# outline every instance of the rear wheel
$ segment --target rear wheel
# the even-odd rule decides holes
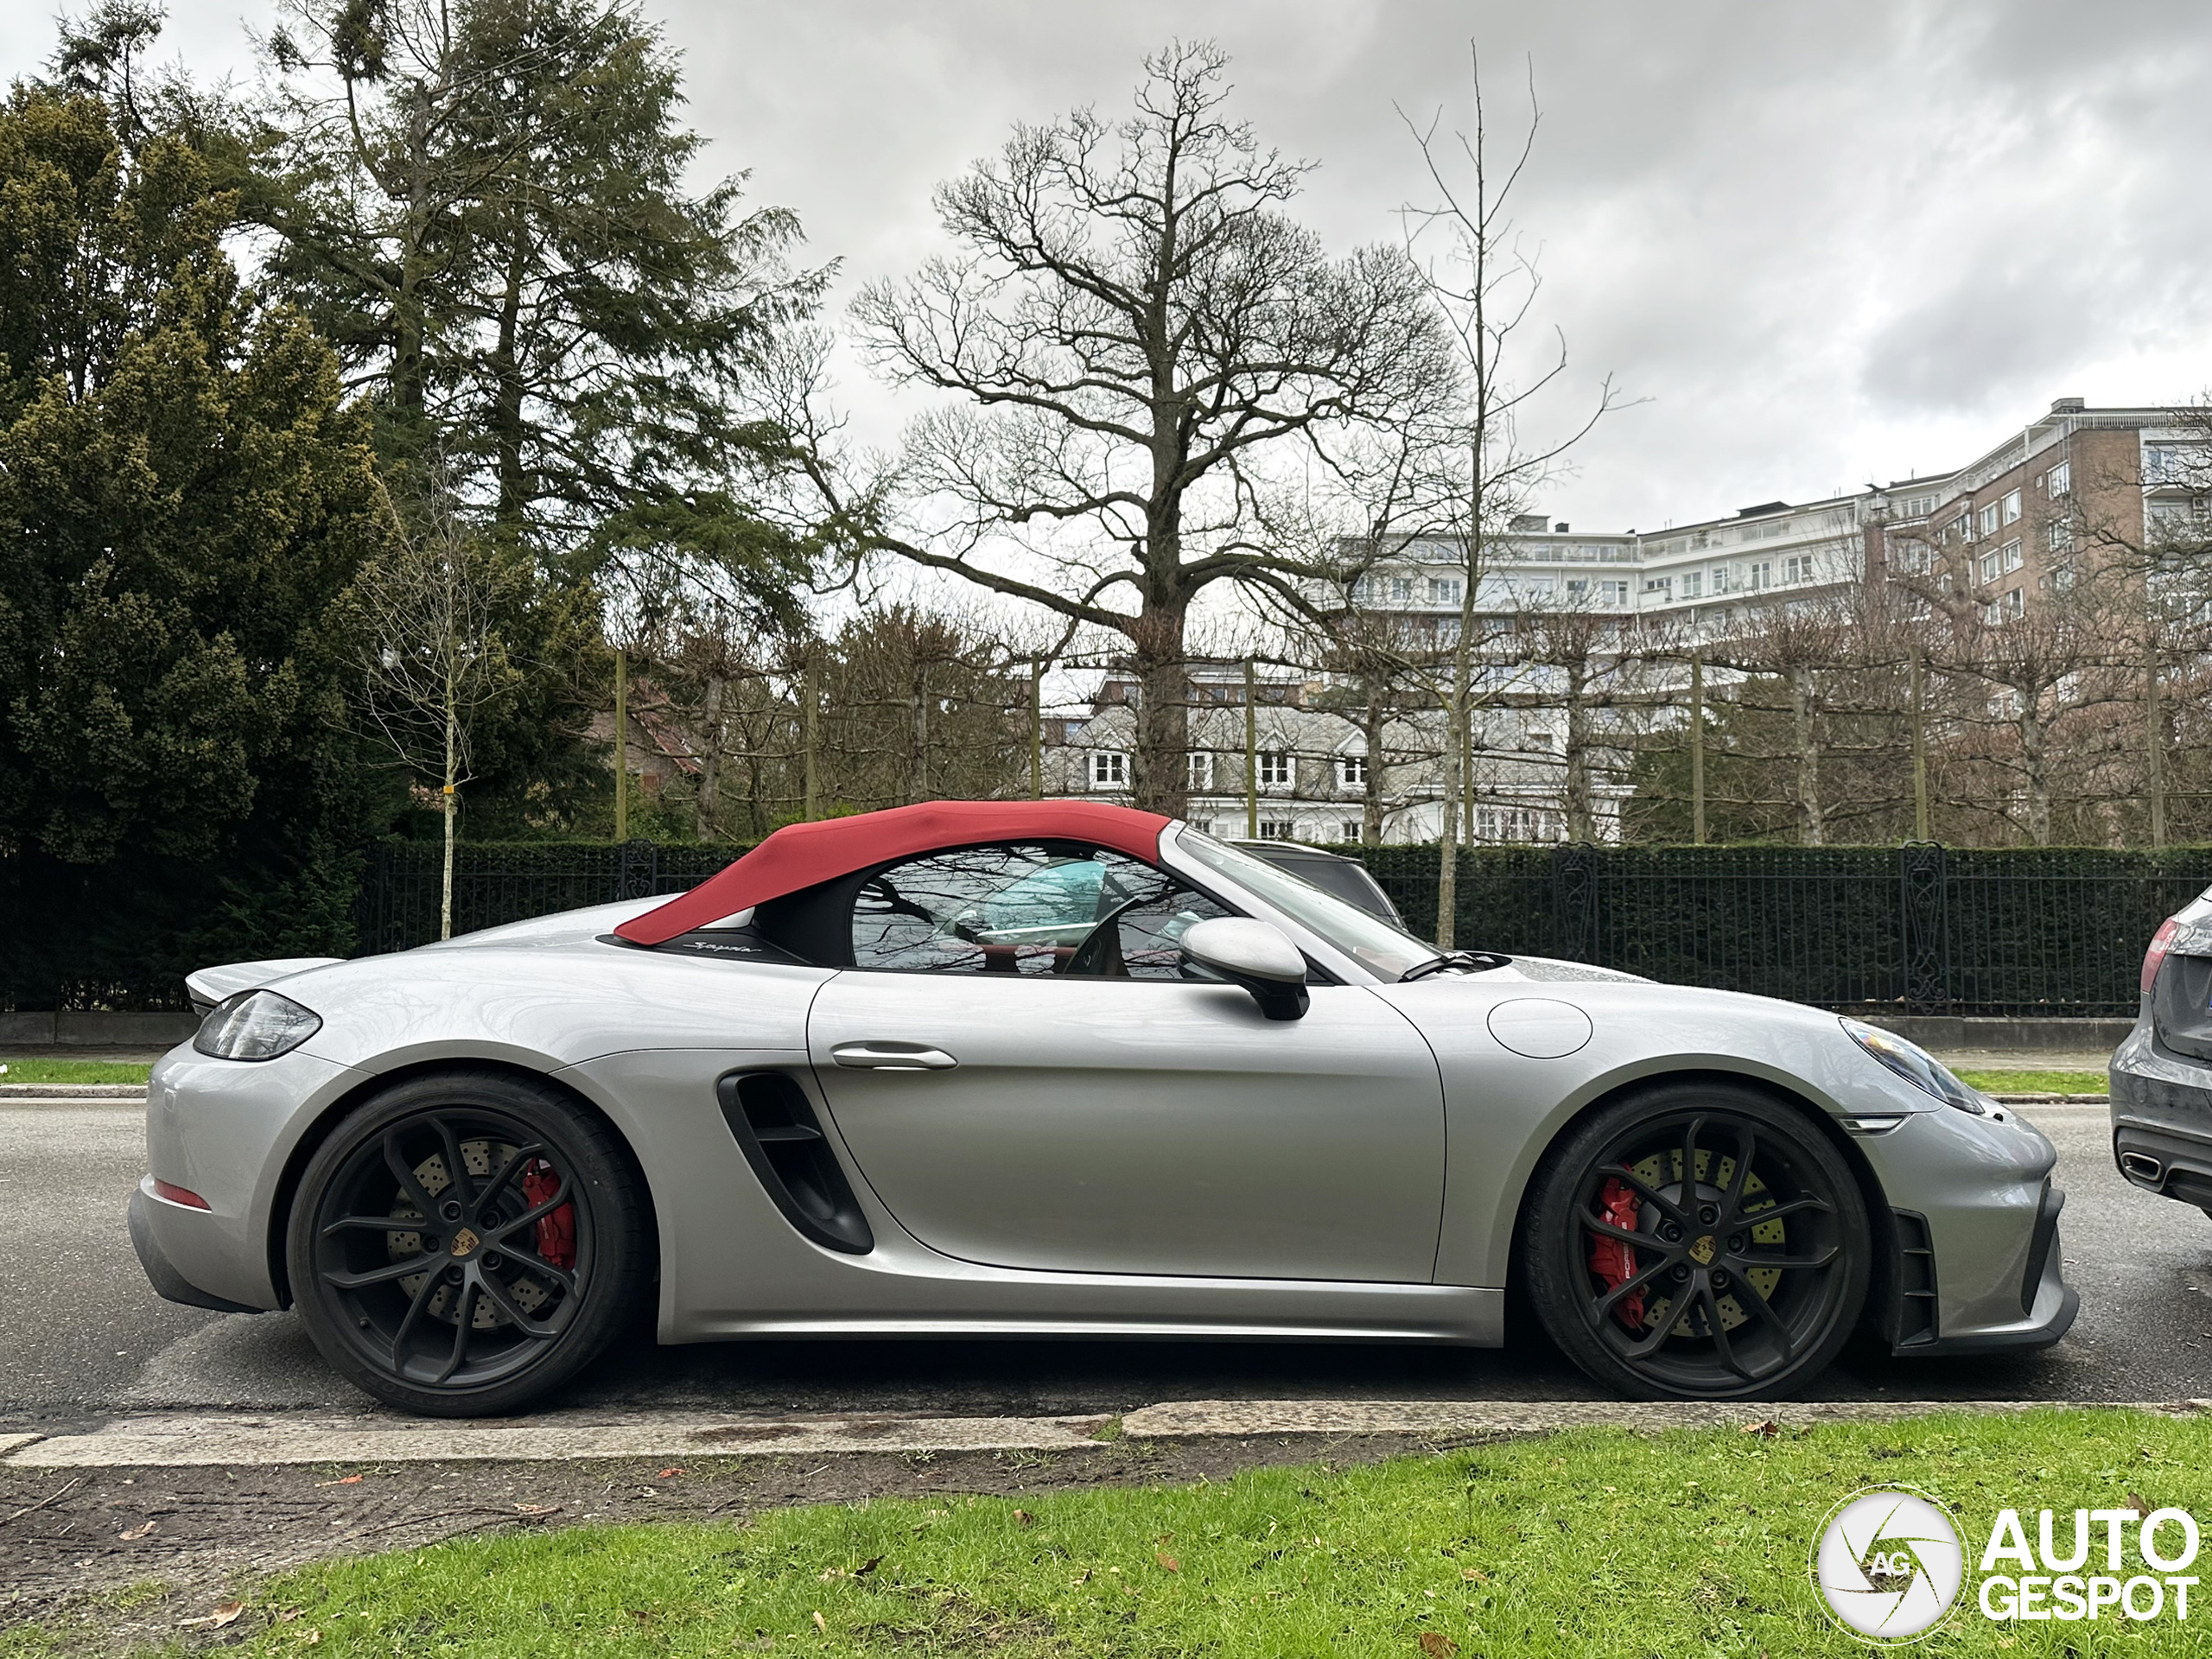
[[[471,1416],[505,1413],[558,1385],[599,1353],[639,1306],[649,1251],[642,1184],[626,1150],[601,1122],[552,1086],[500,1072],[459,1070],[414,1077],[383,1091],[346,1118],[308,1161],[292,1209],[286,1256],[296,1303],[319,1350],[351,1381],[386,1402],[429,1415]]]
[[[1606,1108],[1570,1136],[1539,1172],[1521,1240],[1531,1302],[1548,1334],[1591,1377],[1633,1396],[1649,1398],[1776,1397],[1808,1382],[1832,1361],[1858,1321],[1869,1283],[1871,1248],[1866,1207],[1856,1182],[1836,1148],[1801,1114],[1748,1087],[1703,1083],[1663,1085]]]

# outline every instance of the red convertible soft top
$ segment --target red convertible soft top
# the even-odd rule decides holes
[[[1157,858],[1160,834],[1172,820],[1157,814],[1106,804],[1078,801],[931,803],[785,827],[700,886],[619,926],[616,934],[639,944],[657,944],[763,902],[893,859],[943,849],[1009,840],[1073,840],[1090,842],[1149,861]]]

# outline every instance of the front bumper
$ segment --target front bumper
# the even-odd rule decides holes
[[[2212,1211],[2212,1066],[2173,1052],[2157,1043],[2148,1020],[2143,1020],[2116,1051],[2110,1065],[2110,1112],[2115,1161],[2124,1177],[2139,1188]]]
[[[2050,1345],[2064,1336],[2078,1313],[2079,1294],[2064,1281],[2059,1219],[2066,1198],[2050,1179],[2057,1154],[2041,1131],[2008,1113],[1980,1118],[1948,1107],[1915,1112],[1892,1130],[1853,1138],[1874,1168],[1891,1211],[1894,1230],[1893,1286],[1884,1335],[1899,1357],[1952,1355]]]

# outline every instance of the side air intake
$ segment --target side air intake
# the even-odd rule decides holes
[[[823,1133],[812,1103],[794,1079],[780,1071],[733,1073],[716,1082],[717,1098],[726,1122],[759,1179],[785,1217],[803,1236],[826,1248],[854,1255],[872,1251],[874,1236],[844,1173]]]

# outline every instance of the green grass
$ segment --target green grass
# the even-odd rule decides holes
[[[753,1523],[601,1526],[470,1541],[302,1569],[252,1594],[244,1650],[259,1654],[333,1656],[724,1656],[746,1653],[1115,1656],[1613,1656],[1864,1655],[1821,1611],[1807,1573],[1810,1539],[1834,1504],[1859,1487],[1904,1480],[1931,1491],[1959,1512],[1970,1567],[1959,1613],[1916,1654],[2038,1656],[2202,1652],[2202,1622],[1994,1624],[1971,1605],[1979,1554],[1998,1508],[2119,1507],[2142,1493],[2152,1505],[2212,1509],[2212,1423],[2131,1414],[2041,1411],[1998,1418],[1955,1414],[1759,1436],[1732,1428],[1650,1436],[1596,1429],[1363,1466],[1268,1469],[1197,1487],[1092,1489],[1027,1497],[885,1501],[766,1513]]]
[[[35,1058],[5,1060],[5,1072],[0,1072],[0,1084],[146,1084],[151,1069],[149,1064],[67,1059]]]
[[[1980,1069],[1958,1071],[1958,1076],[1972,1086],[1991,1094],[2019,1093],[2107,1094],[2110,1079],[2105,1071],[2035,1070]]]

